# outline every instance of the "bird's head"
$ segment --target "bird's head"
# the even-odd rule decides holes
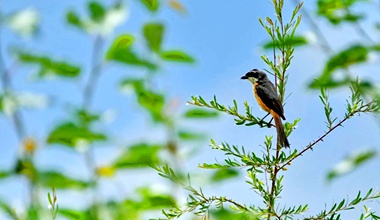
[[[250,82],[254,84],[255,83],[258,81],[265,79],[267,77],[265,73],[264,72],[257,69],[252,69],[243,76],[242,75],[241,79],[246,79],[250,81]]]

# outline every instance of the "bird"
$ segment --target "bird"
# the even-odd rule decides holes
[[[286,120],[284,113],[283,107],[281,101],[278,96],[275,87],[264,72],[260,70],[256,69],[252,69],[245,74],[245,75],[240,78],[251,82],[253,86],[253,92],[257,102],[262,109],[270,114],[273,118],[275,123],[277,134],[277,144],[282,147],[289,148],[290,146],[289,142],[286,135],[281,119]]]

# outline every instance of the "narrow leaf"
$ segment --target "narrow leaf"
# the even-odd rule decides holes
[[[172,50],[168,51],[165,51],[161,53],[161,58],[167,61],[179,62],[192,63],[196,61],[190,56],[184,52],[179,50]]]
[[[218,113],[214,111],[210,111],[201,109],[190,109],[184,113],[184,117],[189,118],[213,118],[218,116]]]

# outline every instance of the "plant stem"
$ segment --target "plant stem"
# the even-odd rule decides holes
[[[310,13],[303,7],[301,8],[303,16],[306,17],[309,24],[314,30],[317,35],[319,40],[323,43],[321,46],[325,51],[326,53],[330,53],[334,51],[333,50],[329,43],[327,39],[322,32],[319,27],[313,19]],[[297,0],[293,0],[293,1],[295,5],[299,5],[301,1]]]
[[[94,92],[100,76],[101,75],[102,65],[101,61],[99,61],[104,41],[102,37],[98,35],[95,38],[93,47],[91,65],[91,70],[89,78],[87,83],[85,86],[83,94],[83,109],[88,109],[92,103],[94,95]]]
[[[82,107],[85,111],[89,109],[93,101],[94,94],[100,75],[101,75],[102,65],[100,57],[104,41],[100,35],[97,35],[94,41],[91,62],[91,71],[86,85],[83,92],[83,103]],[[93,190],[93,196],[92,217],[96,219],[98,218],[97,198],[97,194],[96,190],[98,177],[97,174],[95,158],[94,159],[93,151],[91,145],[84,153],[84,157],[86,165],[90,173],[91,177],[91,186]]]
[[[1,84],[3,88],[5,95],[9,95],[13,90],[12,82],[11,77],[11,73],[12,67],[17,63],[15,62],[8,68],[4,67],[6,66],[2,55],[3,50],[2,45],[1,33],[2,28],[0,24],[0,72]],[[24,142],[26,139],[26,134],[24,122],[21,114],[18,108],[18,103],[16,103],[16,108],[10,113],[10,117],[12,121],[13,127],[15,131],[18,141],[23,148]],[[30,201],[30,205],[29,209],[33,209],[37,210],[39,206],[38,195],[38,190],[35,184],[37,176],[35,170],[33,170],[33,176],[26,175],[28,182],[28,188]],[[33,155],[28,153],[23,149],[21,150],[22,154],[20,160],[29,160],[33,165]]]

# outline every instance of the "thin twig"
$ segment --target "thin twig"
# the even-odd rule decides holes
[[[350,113],[351,114],[347,114],[345,118],[337,123],[336,125],[331,128],[320,137],[312,143],[307,146],[301,151],[293,157],[288,161],[281,166],[280,167],[279,169],[281,170],[282,169],[286,166],[290,164],[291,164],[292,161],[298,157],[301,156],[307,151],[313,148],[313,146],[320,142],[321,141],[334,130],[338,127],[340,126],[347,120],[353,116],[357,113],[359,113],[362,111],[359,109],[355,111]]]
[[[91,70],[89,78],[83,92],[83,107],[82,105],[83,110],[88,110],[92,104],[95,90],[100,76],[101,75],[102,65],[100,57],[102,50],[104,39],[99,35],[97,35],[94,42],[91,61]],[[96,168],[96,163],[91,146],[84,153],[85,162],[88,169],[91,174],[91,183],[94,191],[93,194],[93,208],[92,210],[94,215],[97,216],[98,212],[96,185],[97,179],[98,178]]]
[[[312,17],[310,13],[304,8],[306,7],[302,7],[300,10],[302,11],[302,13],[309,23],[309,24],[314,30],[317,35],[319,40],[324,44],[320,46],[326,51],[324,52],[329,53],[333,52],[333,50],[327,39],[324,35],[323,33]],[[293,1],[295,5],[299,5],[301,1],[297,0],[293,0]]]
[[[12,92],[12,83],[10,75],[10,71],[5,66],[4,60],[2,56],[2,46],[1,37],[0,40],[0,65],[1,83],[5,94],[10,93],[11,90]],[[18,109],[16,109],[12,112],[10,116],[14,126],[15,132],[18,138],[19,142],[23,141],[25,137],[25,130],[24,125],[21,114],[20,113]],[[0,28],[0,38],[1,36],[1,26]]]
[[[88,109],[92,103],[96,86],[98,82],[99,76],[100,78],[102,68],[102,64],[99,60],[99,55],[100,57],[101,53],[104,41],[102,37],[98,35],[95,39],[92,53],[91,70],[89,78],[87,83],[85,86],[83,94],[83,109]]]

